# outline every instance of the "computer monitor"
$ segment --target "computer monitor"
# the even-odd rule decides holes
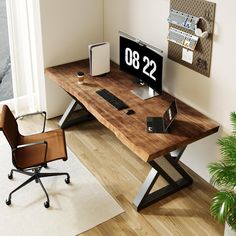
[[[136,39],[133,40],[126,37],[120,36],[120,69],[133,75],[145,85],[132,90],[136,95],[143,99],[146,99],[157,95],[161,93],[162,89],[162,84],[163,62],[163,56],[159,53],[151,49],[147,44]]]

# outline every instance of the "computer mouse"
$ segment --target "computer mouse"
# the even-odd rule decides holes
[[[129,115],[134,114],[136,112],[134,110],[130,109],[128,110],[127,110],[126,114]]]

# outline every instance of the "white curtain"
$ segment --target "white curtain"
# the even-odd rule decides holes
[[[40,80],[44,75],[43,68],[42,49],[41,30],[39,4],[39,0],[7,0],[7,7],[8,23],[9,37],[11,60],[12,69],[13,91],[14,97],[13,101],[16,114],[24,112],[32,112],[37,110],[41,110],[44,105],[41,101],[40,94],[44,95],[42,84],[40,84]]]

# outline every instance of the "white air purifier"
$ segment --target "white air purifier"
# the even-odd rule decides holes
[[[90,73],[92,76],[96,76],[105,74],[109,72],[110,72],[110,43],[106,42],[101,42],[103,43],[99,43],[93,44],[88,46],[89,52]]]

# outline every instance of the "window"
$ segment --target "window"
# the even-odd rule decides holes
[[[9,64],[11,67],[13,99],[8,100],[4,103],[8,104],[13,110],[14,108],[16,114],[29,111],[42,110],[43,103],[45,99],[40,99],[45,97],[42,79],[44,76],[44,72],[42,51],[41,30],[39,0],[32,1],[30,0],[23,0],[19,1],[13,0],[0,0],[0,5],[4,4],[5,12],[5,19],[7,19],[9,40],[8,51],[10,47],[10,64],[6,63],[4,71],[7,71]],[[2,35],[0,31],[0,43],[1,41]],[[3,103],[0,99],[0,105]],[[3,26],[0,23],[0,28]],[[2,60],[1,56],[0,60]]]
[[[0,101],[3,101],[8,100],[13,98],[13,90],[12,81],[11,64],[10,56],[9,43],[8,30],[7,19],[6,4],[6,0],[0,0],[0,51]]]

